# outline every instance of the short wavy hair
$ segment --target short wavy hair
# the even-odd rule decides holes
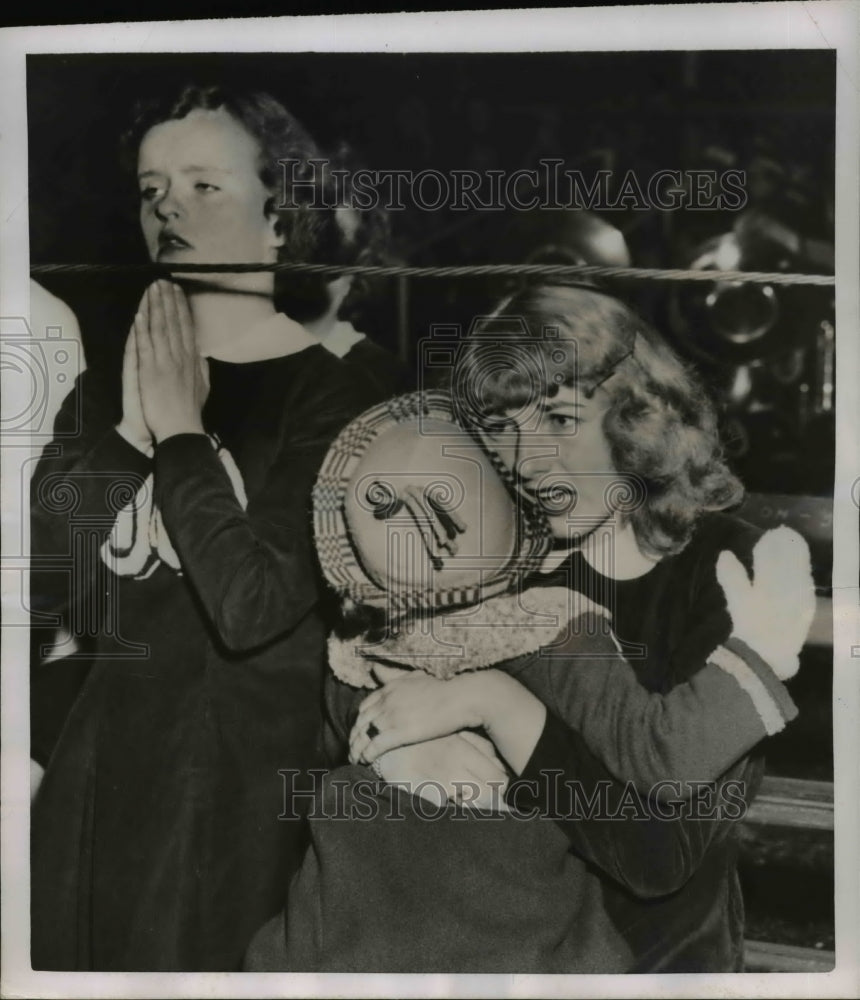
[[[121,149],[123,164],[128,170],[135,171],[139,148],[145,134],[153,127],[164,122],[183,118],[195,110],[225,110],[256,139],[259,147],[258,173],[270,196],[265,206],[266,214],[277,216],[279,229],[285,240],[278,252],[278,261],[349,265],[365,261],[371,239],[364,234],[368,226],[345,226],[337,204],[337,195],[329,160],[303,125],[276,98],[262,91],[233,90],[217,85],[189,84],[171,95],[142,101],[135,108],[132,124],[122,136]],[[275,299],[278,308],[300,322],[314,319],[326,311],[329,301],[327,286],[335,275],[311,275],[276,272]],[[280,163],[287,160],[292,164],[289,174]]]
[[[520,408],[539,396],[553,397],[560,385],[579,386],[588,397],[601,385],[610,397],[602,425],[617,472],[640,477],[647,489],[644,502],[628,514],[641,550],[658,557],[679,553],[688,543],[703,512],[725,510],[741,503],[744,487],[726,465],[718,433],[716,411],[697,375],[683,363],[656,331],[617,298],[596,288],[562,283],[531,285],[517,292],[496,310],[491,335],[470,335],[459,354],[451,385],[465,420],[480,420],[486,416]],[[517,341],[516,351],[501,351],[506,361],[500,364],[500,345]]]

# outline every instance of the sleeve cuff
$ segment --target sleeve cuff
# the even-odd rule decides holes
[[[155,445],[155,455],[157,460],[164,461],[173,457],[181,458],[185,456],[192,457],[198,456],[203,453],[215,453],[210,437],[206,433],[180,433],[165,438]]]
[[[759,715],[768,735],[773,735],[783,729],[786,724],[798,715],[798,710],[786,688],[767,663],[755,651],[739,638],[731,636],[707,659],[732,676],[749,697]]]
[[[537,812],[541,815],[556,815],[559,781],[563,771],[558,764],[570,757],[570,732],[565,724],[549,711],[547,711],[542,732],[521,775],[510,782],[506,791],[506,803],[517,812]]]
[[[156,489],[160,494],[165,488],[170,489],[170,483],[175,479],[186,480],[189,469],[198,469],[215,460],[214,468],[218,466],[216,451],[210,438],[204,433],[181,433],[166,438],[155,445],[154,460],[156,475]]]
[[[143,480],[148,476],[152,468],[152,459],[131,444],[114,428],[102,437],[88,455],[88,467],[90,471],[111,473],[115,475],[119,473],[129,472],[139,475]]]

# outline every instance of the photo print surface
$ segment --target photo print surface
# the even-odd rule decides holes
[[[30,897],[31,973],[273,973],[304,974],[564,975],[730,973],[830,973],[837,965],[834,784],[834,480],[837,484],[837,373],[837,53],[832,49],[690,48],[668,51],[30,52],[25,59],[30,322],[5,319],[3,351],[36,388],[3,442],[15,446],[29,627]]]

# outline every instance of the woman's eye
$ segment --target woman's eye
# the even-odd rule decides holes
[[[206,193],[220,190],[216,185],[210,184],[206,182],[195,182],[195,189]]]
[[[559,413],[553,413],[548,416],[550,424],[555,430],[573,431],[581,422],[580,418],[576,416]]]
[[[159,194],[160,189],[154,186],[148,186],[140,190],[140,196],[142,201],[153,201]]]

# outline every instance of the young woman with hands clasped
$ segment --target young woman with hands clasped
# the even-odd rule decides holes
[[[93,368],[81,377],[56,421],[57,446],[44,456],[33,479],[31,593],[34,610],[45,612],[76,605],[78,627],[96,637],[94,663],[53,749],[32,813],[32,965],[38,969],[157,970],[229,970],[237,968],[253,931],[282,905],[288,878],[303,842],[302,822],[278,819],[286,807],[280,768],[306,772],[321,762],[321,696],[325,633],[308,513],[311,485],[332,437],[368,401],[355,399],[345,367],[278,306],[282,278],[266,272],[195,275],[182,270],[183,263],[252,263],[318,259],[322,246],[335,253],[344,238],[334,210],[311,209],[311,183],[295,193],[296,207],[281,211],[281,158],[305,163],[319,153],[311,139],[278,102],[266,95],[191,86],[169,101],[145,106],[126,140],[140,185],[140,223],[150,259],[171,266],[172,280],[156,280],[146,289],[126,342],[121,382]]]

